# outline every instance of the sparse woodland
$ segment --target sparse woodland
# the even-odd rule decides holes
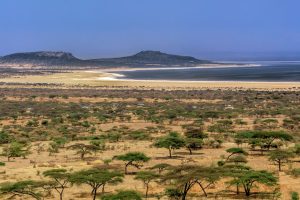
[[[167,199],[182,200],[205,199],[299,199],[300,187],[300,92],[268,91],[193,90],[186,91],[138,90],[54,89],[7,88],[0,90],[0,187],[1,199],[35,199],[86,200],[91,199],[114,200]]]

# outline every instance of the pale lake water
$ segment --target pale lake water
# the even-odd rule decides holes
[[[159,80],[194,81],[246,81],[281,82],[300,82],[300,61],[282,62],[278,61],[276,62],[251,62],[250,64],[260,65],[258,66],[236,67],[214,68],[195,68],[171,69],[155,70],[157,69],[149,70],[125,71],[119,71],[115,73],[125,75],[122,77],[118,77],[118,79],[143,80]]]

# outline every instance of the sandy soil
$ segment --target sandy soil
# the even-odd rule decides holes
[[[113,73],[90,71],[74,71],[70,73],[62,73],[47,75],[23,76],[4,78],[0,79],[0,82],[13,83],[20,83],[24,84],[28,83],[35,84],[41,83],[52,84],[60,84],[68,86],[79,86],[102,87],[118,87],[152,89],[183,89],[187,90],[192,89],[239,89],[270,90],[295,90],[300,91],[300,82],[257,82],[221,81],[165,81],[161,80],[157,81],[129,80],[115,80],[117,75]]]

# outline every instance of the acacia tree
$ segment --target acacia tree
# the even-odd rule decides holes
[[[135,179],[140,180],[143,182],[146,189],[145,196],[147,200],[148,197],[149,185],[151,181],[153,181],[159,177],[159,175],[153,172],[149,171],[141,171],[137,173]]]
[[[294,138],[292,136],[282,131],[242,131],[236,135],[236,139],[242,140],[242,142],[248,142],[254,149],[256,146],[260,147],[262,154],[264,150],[270,150],[271,147],[274,146],[274,142],[275,140],[286,141],[290,141]]]
[[[92,152],[94,152],[98,150],[100,150],[100,148],[98,146],[86,144],[80,143],[76,143],[78,144],[74,144],[68,147],[70,149],[76,150],[76,154],[80,155],[80,158],[83,160],[86,154],[92,154]]]
[[[145,153],[137,152],[131,152],[121,155],[115,156],[114,159],[125,161],[125,174],[128,174],[128,169],[127,171],[128,166],[133,166],[137,168],[138,169],[144,165],[141,164],[150,160],[151,159],[144,154]]]
[[[177,166],[172,168],[162,179],[163,182],[169,182],[171,181],[174,186],[180,191],[182,200],[185,200],[187,195],[191,188],[192,188],[196,185],[198,185],[201,189],[205,196],[207,196],[207,194],[206,189],[220,179],[222,174],[219,168],[213,167],[205,167],[194,165],[180,165],[182,166]]]
[[[270,152],[269,156],[269,160],[274,162],[274,163],[278,165],[278,170],[281,171],[281,167],[286,163],[288,162],[290,158],[294,157],[294,154],[292,152],[284,150],[275,150],[271,152]]]
[[[228,153],[230,153],[227,158],[226,161],[227,161],[229,160],[231,156],[239,154],[240,155],[248,155],[248,154],[244,149],[236,147],[232,148],[230,148],[225,151]]]
[[[166,168],[171,167],[171,165],[166,163],[160,163],[155,165],[149,168],[152,170],[153,170],[157,169],[159,174],[161,174],[163,170],[168,169]]]
[[[71,174],[69,179],[71,183],[81,185],[81,184],[85,184],[89,185],[92,189],[91,193],[93,198],[91,199],[95,200],[96,198],[98,189],[102,186],[102,191],[104,194],[104,189],[105,185],[110,184],[116,184],[122,181],[123,176],[120,172],[107,170],[108,169],[101,169],[93,168],[91,169],[78,171]]]
[[[66,169],[52,169],[44,172],[43,173],[44,176],[47,177],[51,178],[54,182],[53,188],[59,193],[60,199],[61,200],[63,199],[63,194],[66,187],[67,189],[68,182],[69,184],[70,173],[68,173]]]
[[[203,144],[203,139],[207,137],[207,135],[203,133],[203,129],[201,128],[195,128],[191,127],[190,129],[189,127],[185,133],[186,138],[185,139],[185,145],[187,149],[188,149],[190,154],[192,154],[192,150],[194,150],[201,149]]]
[[[0,185],[0,190],[1,194],[10,194],[12,195],[8,198],[10,199],[14,198],[16,196],[29,196],[37,200],[41,200],[43,196],[41,192],[42,191],[44,191],[52,183],[48,182],[41,181],[25,180],[27,181],[22,181],[11,183],[10,182],[4,183]]]
[[[12,142],[9,146],[3,148],[3,151],[1,155],[2,155],[7,157],[8,161],[10,161],[10,158],[20,157],[24,157],[24,158],[30,153],[29,148],[31,147],[26,147],[26,146],[20,143],[16,142]]]
[[[185,145],[188,150],[190,155],[194,154],[193,153],[193,150],[197,150],[202,148],[203,142],[203,140],[198,138],[186,138],[185,141]]]
[[[247,166],[243,165],[224,165],[223,167],[225,170],[225,176],[228,176],[233,178],[234,180],[227,182],[231,185],[235,185],[236,187],[236,194],[239,194],[240,192],[239,188],[240,188],[241,183],[238,181],[237,181],[245,172],[246,171],[251,170],[251,168]]]
[[[185,142],[183,138],[179,136],[180,135],[176,132],[170,132],[168,135],[160,138],[154,143],[154,146],[158,148],[167,148],[169,151],[169,157],[172,158],[172,150],[177,149],[178,149],[185,146]]]
[[[268,186],[273,186],[277,184],[278,180],[273,174],[264,170],[260,171],[250,170],[245,170],[238,176],[234,176],[234,179],[228,182],[229,184],[234,185],[242,185],[244,189],[246,196],[250,196],[251,194],[251,189],[255,187],[257,187],[257,183],[262,184]]]

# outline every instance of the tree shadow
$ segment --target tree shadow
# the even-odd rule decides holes
[[[175,155],[171,157],[167,156],[161,157],[154,157],[154,159],[158,160],[163,159],[167,159],[165,160],[170,159],[177,159],[186,158],[182,156],[177,156]]]
[[[198,155],[204,155],[204,153],[200,152],[194,152],[191,154],[188,152],[176,152],[175,155],[191,155],[189,156]]]

